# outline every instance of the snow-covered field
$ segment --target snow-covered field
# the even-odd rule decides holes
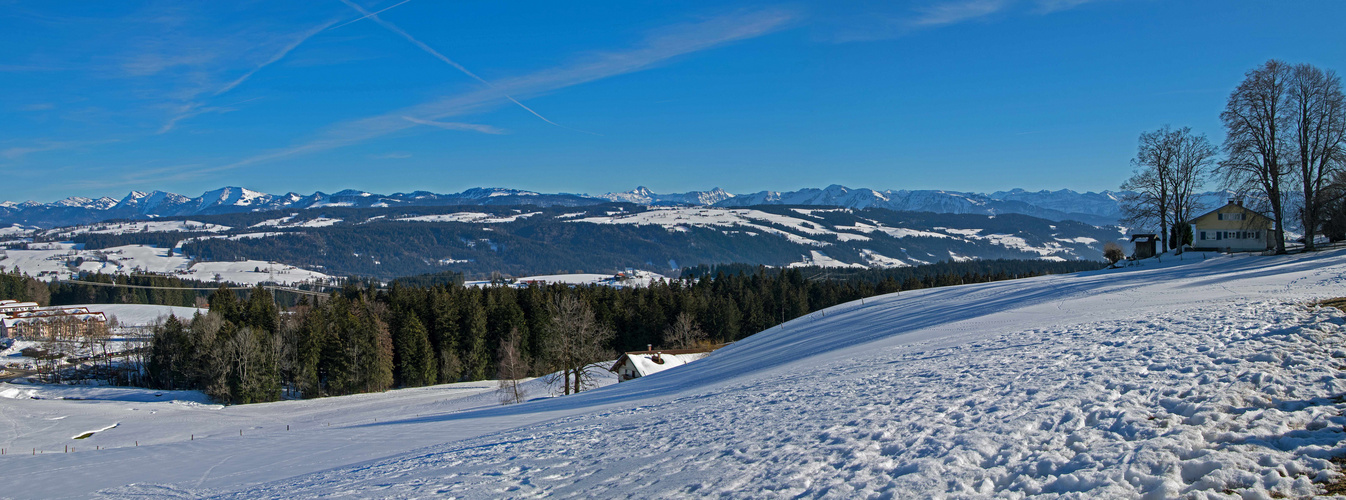
[[[332,278],[322,273],[283,264],[252,260],[225,262],[195,262],[183,255],[181,247],[174,249],[172,256],[169,249],[146,245],[129,245],[96,250],[84,250],[81,245],[67,242],[34,244],[27,250],[5,250],[0,253],[0,270],[21,269],[24,274],[41,278],[56,277],[70,280],[76,273],[72,268],[82,272],[100,272],[106,274],[128,274],[134,272],[150,272],[203,281],[214,281],[217,275],[221,281],[245,284],[268,282],[291,284],[306,282],[325,282]]]
[[[186,319],[192,318],[197,312],[206,313],[206,309],[202,308],[156,305],[130,304],[83,304],[69,307],[88,307],[90,311],[102,312],[110,318],[115,317],[121,326],[139,327],[152,325],[160,319],[172,315]]]
[[[1346,295],[1346,251],[1266,258],[1193,254],[1123,269],[906,292],[835,306],[739,341],[691,365],[584,393],[503,407],[490,404],[486,393],[451,400],[446,386],[343,398],[221,408],[193,403],[16,399],[0,402],[0,442],[6,447],[8,484],[0,494],[21,497],[196,498],[429,497],[890,497],[1062,496],[1076,498],[1259,498],[1311,496],[1326,481],[1341,476],[1327,458],[1343,455],[1346,336],[1341,311],[1307,306],[1313,300]],[[49,454],[24,454],[39,442]],[[71,436],[104,428],[84,441]]]
[[[101,223],[90,225],[66,227],[54,229],[42,232],[43,237],[69,237],[74,235],[87,233],[102,234],[122,234],[142,232],[222,232],[231,230],[231,227],[194,221],[133,221],[129,222]]]
[[[513,214],[515,215],[501,216],[476,212],[460,212],[456,213],[420,216],[404,217],[395,220],[421,222],[455,222],[489,224],[497,224],[513,222],[521,218],[527,218],[538,214],[538,212]]]
[[[613,274],[582,273],[529,276],[516,279],[514,283],[518,286],[525,286],[531,283],[580,285],[603,285],[620,287],[646,287],[656,281],[663,281],[669,278],[659,274],[642,270],[635,270],[622,279],[616,279]],[[483,280],[465,282],[466,286],[489,286],[491,282]]]
[[[1059,239],[1035,247],[1022,237],[1009,234],[981,234],[985,230],[936,227],[934,232],[897,227],[888,227],[876,221],[858,222],[853,225],[828,226],[819,220],[809,220],[750,209],[735,209],[700,207],[648,207],[648,211],[637,213],[618,213],[602,216],[573,219],[572,222],[605,224],[659,225],[670,231],[687,231],[689,227],[715,227],[726,233],[745,232],[751,235],[764,233],[782,236],[795,243],[821,247],[831,246],[831,242],[818,237],[832,238],[840,242],[872,240],[870,234],[881,233],[893,238],[936,238],[969,241],[983,241],[1001,247],[1040,255],[1042,259],[1061,261],[1075,258],[1073,250],[1059,243],[1093,244],[1098,242],[1091,238]],[[829,257],[813,250],[811,255],[792,265],[832,267],[863,267],[865,264],[847,263]],[[912,264],[899,259],[874,253],[869,249],[864,263],[878,267],[904,267]],[[815,217],[813,213],[847,209],[812,210],[806,209],[790,209],[806,217]],[[914,259],[906,259],[914,263],[925,263]]]

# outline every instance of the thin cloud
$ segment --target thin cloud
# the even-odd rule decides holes
[[[902,12],[869,10],[853,12],[826,20],[822,24],[831,25],[831,31],[824,37],[837,43],[885,40],[908,35],[925,30],[951,26],[969,22],[980,21],[999,15],[1021,14],[1034,15],[1046,15],[1073,9],[1080,6],[1101,0],[948,0],[934,2]]]
[[[579,62],[496,82],[498,87],[515,95],[535,95],[651,68],[677,57],[776,32],[789,26],[795,19],[793,12],[782,10],[761,10],[721,16],[699,22],[668,27],[649,37],[643,44],[624,51],[601,53]],[[494,89],[483,89],[454,95],[379,115],[335,124],[311,140],[286,148],[257,155],[211,169],[224,170],[352,145],[418,126],[402,117],[413,116],[425,120],[437,120],[483,110],[499,104],[500,92]]]
[[[1006,0],[965,0],[966,1],[940,3],[920,9],[918,17],[912,20],[913,25],[923,27],[934,27],[955,24],[988,16],[1003,10],[1007,5]]]
[[[64,71],[66,68],[55,66],[31,65],[0,64],[0,72],[7,73],[47,72],[50,71]]]
[[[547,123],[556,126],[561,126],[528,107],[504,90],[472,72],[463,66],[445,56],[391,23],[384,20],[375,13],[371,13],[349,0],[340,0],[344,3],[393,32],[403,37],[424,51],[468,76],[487,86],[500,92],[502,96],[521,108]]]
[[[410,2],[412,0],[403,0],[403,1],[375,12],[367,14],[355,19],[330,28],[334,30],[359,21],[370,18],[374,16],[385,12],[394,8]]]
[[[118,178],[87,178],[72,182],[72,186],[84,188],[101,188],[135,186],[143,186],[156,183],[189,181],[201,178],[204,172],[199,164],[186,164],[167,167],[149,168],[142,166],[125,166],[114,168],[106,168],[107,171],[122,171],[128,173]]]
[[[1073,9],[1085,4],[1094,2],[1099,0],[1037,0],[1038,7],[1037,11],[1042,14],[1048,14]]]
[[[0,151],[0,156],[8,160],[17,160],[34,153],[73,149],[86,146],[110,143],[119,141],[113,140],[81,141],[39,141],[35,144],[30,146],[14,147],[8,148]]]
[[[411,153],[401,152],[392,152],[388,153],[374,155],[368,155],[369,158],[374,159],[405,159],[410,158],[413,156]]]
[[[204,114],[209,113],[215,113],[222,114],[231,112],[237,110],[233,106],[261,99],[260,97],[256,97],[223,106],[203,106],[202,103],[194,102],[190,102],[177,107],[174,115],[155,133],[161,135],[173,130],[180,121]]]
[[[415,118],[408,116],[403,116],[402,118],[413,123],[435,127],[448,130],[454,130],[473,131],[487,134],[500,135],[508,133],[508,131],[490,125],[453,122],[439,122]]]
[[[280,60],[304,42],[321,32],[325,30],[337,21],[333,20],[325,23],[306,32],[302,33],[300,37],[283,47],[270,58],[252,69],[237,79],[227,84],[216,92],[212,95],[218,96],[231,90],[244,82],[260,70]]]
[[[155,134],[161,135],[167,133],[175,129],[178,123],[184,120],[203,114],[217,111],[221,109],[216,107],[200,107],[198,103],[190,103],[181,107],[179,112],[167,120]]]

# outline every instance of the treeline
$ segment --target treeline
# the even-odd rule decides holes
[[[35,302],[42,306],[52,306],[84,304],[147,304],[192,307],[205,306],[217,283],[154,275],[112,275],[97,273],[83,274],[77,277],[78,281],[106,284],[101,285],[63,281],[51,282],[43,281],[27,276],[16,270],[0,273],[0,299]],[[281,298],[282,305],[297,303],[297,299],[291,296]]]
[[[155,247],[173,249],[182,240],[201,236],[205,233],[193,233],[173,231],[167,232],[147,232],[107,233],[84,233],[73,236],[70,240],[75,243],[82,244],[84,249],[93,250],[132,245],[150,245]]]
[[[35,302],[41,305],[45,306],[50,304],[50,292],[47,284],[22,274],[19,270],[15,269],[8,272],[0,272],[0,299],[16,300],[22,302]]]
[[[734,341],[810,312],[860,298],[925,287],[992,281],[1055,272],[1062,268],[1005,261],[981,267],[955,265],[956,273],[914,273],[906,277],[857,274],[840,279],[812,275],[819,270],[754,268],[749,272],[723,272],[729,265],[700,278],[656,283],[642,288],[618,288],[603,286],[531,285],[527,287],[465,287],[453,284],[409,288],[396,283],[384,290],[353,282],[315,305],[305,301],[283,315],[266,289],[253,289],[243,301],[225,288],[210,297],[210,314],[192,320],[170,319],[156,329],[150,355],[148,384],[167,389],[201,389],[222,402],[241,403],[276,400],[284,393],[300,397],[319,397],[496,377],[504,364],[529,367],[526,375],[537,376],[615,357],[618,352],[677,344],[680,320],[711,342]],[[581,360],[569,346],[582,337],[601,343]],[[1076,268],[1098,268],[1099,264],[1076,263]],[[518,359],[503,359],[507,352]]]
[[[116,285],[107,286],[67,282],[56,282],[42,285],[49,289],[50,305],[93,304],[151,304],[190,307],[202,305],[204,299],[217,284],[193,280],[186,280],[174,277],[153,275],[111,275],[95,273],[79,275],[78,281]]]

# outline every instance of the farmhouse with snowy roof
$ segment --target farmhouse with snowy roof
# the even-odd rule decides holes
[[[1193,228],[1193,248],[1200,250],[1235,251],[1264,251],[1272,247],[1272,237],[1273,221],[1264,215],[1244,207],[1237,199],[1230,199],[1226,205],[1193,219],[1191,223]]]
[[[649,345],[646,351],[636,351],[624,353],[609,370],[617,374],[619,382],[628,381],[689,363],[706,357],[713,351],[729,344],[721,344],[712,346],[686,349],[673,349],[655,350]]]

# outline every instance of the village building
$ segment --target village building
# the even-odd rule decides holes
[[[23,303],[12,301],[0,301],[0,337],[35,339],[54,337],[63,340],[74,340],[91,336],[96,337],[105,337],[110,334],[105,315],[101,312],[94,312],[85,307],[39,307],[34,303]]]
[[[631,380],[679,366],[704,358],[714,351],[729,344],[720,344],[710,346],[687,349],[671,349],[655,350],[649,345],[645,351],[636,351],[624,353],[609,370],[617,374],[619,382]]]
[[[13,300],[0,300],[0,314],[15,312],[30,311],[39,309],[39,304],[32,302],[21,302]]]
[[[1245,251],[1264,251],[1273,247],[1272,234],[1274,223],[1269,217],[1245,207],[1237,200],[1232,199],[1225,205],[1190,221],[1193,229],[1193,248],[1197,250],[1207,250],[1236,252]]]

